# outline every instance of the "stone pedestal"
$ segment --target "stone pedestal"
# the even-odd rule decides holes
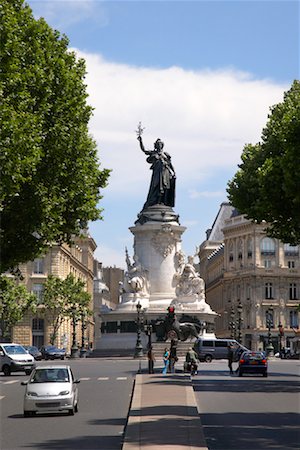
[[[140,301],[142,307],[150,310],[159,309],[165,311],[175,296],[175,292],[176,284],[174,279],[174,275],[176,271],[176,255],[181,249],[181,237],[186,228],[179,225],[178,215],[176,215],[172,208],[162,205],[156,205],[148,208],[140,213],[134,227],[129,228],[134,236],[134,254],[140,265],[147,288],[138,290],[134,292],[124,292],[122,295],[122,302],[119,306],[120,309],[131,309]]]

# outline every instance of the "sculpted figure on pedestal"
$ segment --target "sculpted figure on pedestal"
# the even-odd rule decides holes
[[[125,292],[132,293],[138,293],[145,296],[148,292],[148,282],[146,270],[144,270],[139,260],[138,256],[134,253],[133,259],[133,263],[132,263],[128,254],[127,248],[125,249],[126,255],[127,272],[125,272],[123,288]]]
[[[148,156],[146,160],[151,165],[152,175],[147,199],[143,209],[153,205],[162,204],[168,206],[173,207],[175,203],[175,185],[176,175],[171,160],[171,156],[163,150],[164,144],[159,138],[155,141],[153,150],[146,150],[142,140],[142,134],[143,130],[140,123],[137,132],[141,150]]]

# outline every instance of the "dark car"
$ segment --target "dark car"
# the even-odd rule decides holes
[[[34,346],[24,346],[24,347],[28,352],[30,354],[34,357],[35,360],[42,360],[42,354],[38,348]]]
[[[245,373],[252,374],[261,374],[265,377],[269,376],[267,371],[268,367],[266,356],[263,352],[246,351],[248,352],[243,352],[240,358],[239,363],[238,370],[238,374],[241,378]]]
[[[65,349],[60,349],[55,346],[49,345],[50,346],[45,346],[41,347],[41,349],[42,357],[46,360],[52,359],[50,360],[59,359],[64,360],[66,353]]]

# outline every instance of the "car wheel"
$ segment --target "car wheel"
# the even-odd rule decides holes
[[[78,402],[77,402],[74,409],[76,414],[77,412],[78,414]]]
[[[240,370],[238,374],[240,378],[241,377],[243,376],[243,372]]]
[[[206,355],[204,360],[206,361],[204,362],[210,363],[212,360],[212,356],[210,355]]]
[[[73,405],[72,409],[71,409],[68,411],[69,415],[73,416],[75,412],[75,409]]]
[[[24,417],[28,417],[35,416],[36,412],[35,414],[35,411],[24,411]]]
[[[62,360],[64,360],[64,357],[59,358]]]
[[[9,366],[8,365],[4,365],[2,370],[4,374],[4,376],[10,376],[11,372],[11,370]]]
[[[268,377],[268,373],[266,372],[264,372],[263,375],[263,377]]]

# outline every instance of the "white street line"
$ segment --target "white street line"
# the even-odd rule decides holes
[[[115,379],[120,380],[127,380],[127,377],[118,377]]]
[[[6,397],[4,396],[0,396],[0,400],[1,400]]]
[[[80,377],[80,381],[86,381],[90,380],[90,377]]]
[[[109,377],[98,377],[99,382],[100,381],[109,380]]]
[[[19,382],[19,380],[9,380],[11,381],[6,381],[2,383],[5,384],[7,385],[8,384],[14,384]]]

